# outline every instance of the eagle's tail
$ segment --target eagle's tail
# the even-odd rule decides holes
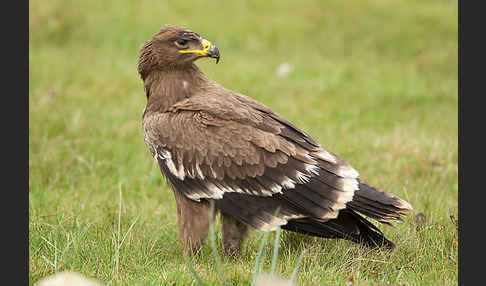
[[[347,203],[347,208],[351,209],[385,224],[390,224],[389,221],[402,221],[401,217],[407,215],[408,212],[412,210],[412,206],[407,202],[391,194],[376,188],[359,179],[359,189],[354,194],[353,200]]]
[[[326,221],[322,221],[311,218],[302,218],[289,220],[287,224],[282,226],[282,228],[288,230],[317,237],[346,239],[354,242],[363,244],[369,247],[378,247],[383,246],[389,249],[393,249],[395,246],[392,242],[385,238],[382,232],[372,224],[354,211],[345,209],[340,211],[337,218]]]
[[[288,221],[287,225],[283,225],[282,228],[293,231],[314,236],[328,238],[340,238],[363,244],[371,247],[380,246],[384,246],[391,249],[395,247],[393,243],[384,237],[383,233],[371,223],[357,213],[358,212],[382,223],[390,225],[389,221],[402,221],[402,217],[412,210],[411,205],[405,201],[391,194],[376,188],[359,179],[359,188],[354,194],[352,201],[347,203],[347,209],[341,210],[337,218],[326,221],[322,221],[311,218],[307,218],[293,219]]]

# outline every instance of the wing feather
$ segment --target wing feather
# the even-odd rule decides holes
[[[283,205],[287,217],[300,217],[308,215],[324,220],[336,217],[338,211],[345,208],[345,204],[353,199],[354,192],[358,189],[357,172],[347,163],[336,155],[326,150],[308,135],[265,107],[254,102],[247,98],[225,98],[229,105],[223,108],[223,103],[218,101],[219,108],[210,108],[208,102],[196,97],[188,99],[172,107],[169,112],[144,117],[143,127],[145,140],[150,151],[159,163],[161,170],[177,191],[194,200],[208,199],[223,200],[231,198],[223,194],[236,193],[246,195],[245,200],[272,197]],[[268,214],[260,214],[262,220],[270,227]],[[279,220],[274,221],[282,224],[286,223],[285,216],[281,215]],[[209,103],[217,102],[213,98]]]

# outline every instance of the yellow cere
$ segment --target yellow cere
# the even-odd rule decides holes
[[[203,56],[207,56],[206,51],[210,50],[211,44],[208,40],[204,39],[201,41],[202,47],[203,45],[203,50],[188,50],[178,51],[181,53],[195,53],[199,54]]]

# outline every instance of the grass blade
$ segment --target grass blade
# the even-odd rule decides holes
[[[119,185],[119,208],[118,217],[118,221],[117,244],[119,243],[119,236],[121,229],[121,219],[122,201],[122,195],[121,182]]]
[[[217,250],[215,239],[214,222],[213,223],[214,213],[214,202],[210,200],[210,235],[212,251],[216,263],[216,267],[222,284],[224,286],[226,285],[223,274],[222,269],[221,263]]]
[[[56,267],[57,268],[55,264],[48,259],[43,255],[40,257],[43,258],[45,262],[52,266],[56,271]]]
[[[274,243],[273,254],[270,271],[270,274],[273,275],[275,271],[276,266],[276,262],[278,255],[279,244],[281,229],[280,225],[277,229],[276,233],[276,237]]]
[[[292,273],[290,277],[290,282],[293,283],[294,281],[302,260],[304,252],[305,252],[305,249],[304,249],[299,256],[298,259],[296,266],[294,268]]]
[[[191,262],[189,258],[189,257],[184,254],[183,257],[184,255],[185,264],[189,269],[193,275],[196,279],[197,282],[199,286],[205,286],[205,285],[202,280],[193,267]]]
[[[265,232],[262,240],[259,247],[255,261],[252,278],[252,284],[250,285],[255,285],[256,277],[259,273],[259,261],[263,251],[264,246],[266,243],[268,236],[270,232]]]
[[[115,266],[113,270],[114,276],[114,277],[118,278],[118,272],[120,268],[120,242],[121,222],[122,202],[122,191],[121,184],[120,182],[118,186],[119,192],[119,198],[118,219],[118,228],[116,233],[116,237],[115,244],[116,244],[115,251]]]
[[[265,233],[262,240],[258,250],[253,271],[252,277],[252,281],[251,285],[255,285],[256,277],[261,271],[263,262],[263,259],[261,264],[259,263],[261,256],[263,252],[264,245],[266,244],[267,239],[270,232],[265,232]],[[277,216],[280,210],[280,206],[276,209],[275,214],[275,216]],[[278,227],[278,231],[280,228],[281,227]]]
[[[61,251],[55,246],[57,245],[53,244],[45,238],[42,236],[39,237],[42,239],[49,245],[55,249],[55,251]]]
[[[127,236],[130,232],[133,227],[138,220],[140,216],[139,214],[135,220],[134,220],[125,234],[122,240],[119,245],[119,250],[123,244],[123,243]]]

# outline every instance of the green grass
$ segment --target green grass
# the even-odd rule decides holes
[[[222,56],[218,65],[206,59],[197,63],[205,73],[223,85],[259,100],[309,133],[325,146],[350,162],[369,183],[382,187],[408,200],[414,207],[413,213],[394,228],[379,226],[398,247],[393,251],[369,250],[347,241],[314,239],[282,231],[275,273],[287,278],[291,276],[301,253],[305,251],[295,279],[298,285],[345,285],[350,274],[358,285],[402,284],[409,285],[457,285],[457,229],[449,217],[458,212],[458,125],[458,61],[457,2],[444,0],[352,1],[285,0],[275,1],[83,1],[74,3],[58,0],[46,2],[30,1],[29,79],[29,280],[31,285],[45,276],[64,270],[73,270],[111,285],[199,285],[186,264],[177,235],[176,208],[172,193],[145,147],[141,130],[141,116],[146,100],[136,68],[139,46],[166,24],[183,25],[196,31],[218,46]],[[227,285],[250,285],[256,256],[263,234],[252,232],[239,260],[221,258],[223,275]],[[209,239],[201,254],[190,258],[195,271],[207,285],[221,285]],[[262,251],[263,271],[271,271],[273,232]],[[276,68],[285,61],[294,67],[286,79],[276,76]],[[413,217],[420,212],[427,216],[427,224],[421,229],[416,228]],[[215,225],[217,246],[220,250],[220,222]]]

